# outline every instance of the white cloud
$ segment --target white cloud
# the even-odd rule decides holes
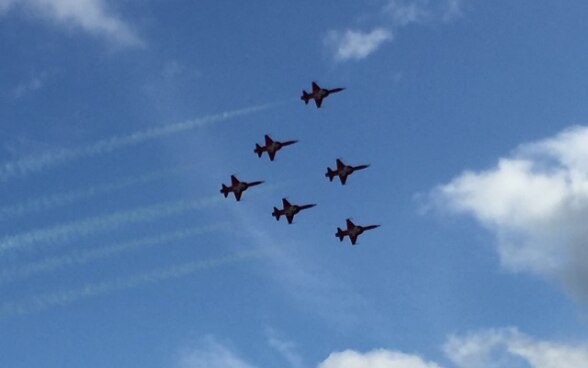
[[[45,86],[41,75],[36,75],[29,78],[28,80],[20,82],[16,87],[13,92],[14,98],[20,98],[31,92],[37,91],[38,90]]]
[[[392,27],[398,27],[405,26],[412,23],[423,23],[432,17],[430,6],[427,1],[421,0],[389,0],[383,9],[383,13],[387,15],[392,23]]]
[[[110,11],[104,0],[0,0],[0,12],[5,12],[14,7],[19,6],[31,12],[37,16],[54,22],[61,25],[78,27],[90,33],[108,38],[121,45],[130,46],[142,46],[142,41],[129,26]]]
[[[423,24],[423,23],[441,21],[450,21],[462,15],[465,0],[445,0],[441,1],[435,0],[388,0],[383,9],[383,13],[387,15],[392,23],[392,27],[399,27],[408,25],[412,23]]]
[[[516,368],[520,367],[543,368],[577,368],[588,367],[588,344],[565,344],[538,340],[521,333],[517,329],[509,328],[510,329],[489,330],[460,337],[456,336],[450,337],[444,345],[443,349],[448,358],[459,368]]]
[[[463,173],[446,184],[436,188],[432,195],[434,202],[444,208],[471,215],[481,224],[496,234],[497,248],[502,265],[511,270],[530,272],[562,282],[567,289],[588,302],[588,270],[585,266],[588,261],[588,227],[585,222],[588,217],[588,127],[577,126],[569,129],[551,138],[521,146],[510,156],[499,159],[497,165],[489,170],[477,172],[469,171]]]
[[[301,356],[297,351],[296,344],[290,341],[285,340],[279,336],[275,330],[271,329],[267,329],[266,332],[268,336],[267,342],[269,346],[276,350],[279,354],[283,356],[288,363],[290,367],[295,368],[300,368],[305,367],[303,360]]]
[[[245,361],[227,347],[210,337],[208,337],[196,346],[189,349],[185,349],[180,355],[179,361],[177,365],[178,368],[255,368],[255,366],[251,365]]]
[[[367,33],[355,30],[347,30],[344,32],[332,31],[328,32],[324,40],[328,47],[333,48],[335,60],[342,61],[351,59],[355,60],[359,60],[363,59],[374,52],[386,41],[392,40],[393,36],[391,32],[381,28],[379,28]]]
[[[381,349],[377,349],[363,354],[350,350],[330,354],[328,358],[317,366],[317,368],[441,368],[436,363],[423,361],[423,359],[415,355],[410,355],[398,352]]]

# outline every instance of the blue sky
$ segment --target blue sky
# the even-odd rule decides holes
[[[10,367],[160,367],[475,368],[482,367],[549,368],[588,367],[588,272],[588,232],[583,224],[588,212],[588,89],[585,2],[530,2],[459,0],[401,0],[272,2],[56,0],[0,0],[0,125],[0,365]],[[327,98],[320,110],[297,99],[314,79],[326,87],[346,87],[346,91]],[[351,175],[345,188],[323,177],[338,157],[351,164],[371,164],[369,169]],[[333,236],[349,216],[359,224],[382,224],[379,229],[362,234],[355,248]],[[266,180],[265,184],[246,191],[240,203],[217,192],[233,173],[243,180]],[[319,205],[296,216],[293,226],[271,218],[271,212],[284,196],[294,203]],[[279,140],[299,139],[299,143],[278,152],[275,163],[252,152],[266,133]]]

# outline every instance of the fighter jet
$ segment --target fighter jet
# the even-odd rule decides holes
[[[224,183],[220,191],[226,199],[230,192],[233,192],[235,197],[237,201],[240,201],[241,197],[243,191],[247,190],[249,187],[261,184],[264,182],[262,181],[246,182],[242,182],[237,179],[233,174],[231,177],[231,186],[227,187]]]
[[[272,214],[278,222],[282,215],[286,216],[288,224],[292,224],[295,215],[302,210],[314,207],[317,204],[297,205],[291,205],[287,199],[283,198],[282,201],[283,205],[283,209],[279,209],[275,207],[273,208],[273,212]]]
[[[297,140],[293,140],[282,142],[272,140],[269,135],[265,135],[265,144],[263,147],[256,143],[254,152],[261,158],[263,152],[267,152],[270,159],[272,161],[274,160],[276,152],[282,148],[282,147],[294,144],[298,142]]]
[[[357,240],[358,236],[364,232],[364,231],[374,229],[381,225],[375,225],[363,226],[355,225],[350,219],[346,219],[346,223],[347,229],[343,231],[341,228],[337,228],[337,233],[335,234],[339,239],[342,242],[345,236],[349,236],[352,245],[355,245]]]
[[[308,93],[304,90],[302,92],[301,100],[303,100],[307,105],[310,99],[314,99],[317,108],[321,108],[322,100],[326,97],[332,93],[336,93],[341,91],[346,88],[341,88],[327,89],[321,88],[316,82],[312,82],[312,92]]]
[[[342,185],[346,185],[347,176],[351,174],[357,170],[361,170],[370,166],[366,165],[352,166],[346,165],[338,158],[336,161],[337,166],[335,170],[331,170],[328,166],[325,176],[329,178],[331,182],[335,176],[339,176]]]

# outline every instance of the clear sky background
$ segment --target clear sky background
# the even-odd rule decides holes
[[[588,82],[587,3],[583,1],[375,0],[363,1],[222,1],[0,0],[0,367],[331,368],[588,368],[588,226]],[[298,99],[313,79],[326,88],[346,87],[346,91],[328,97],[320,110]],[[323,177],[338,157],[350,164],[371,164],[369,169],[352,174],[344,187]],[[266,133],[278,140],[299,139],[299,143],[281,150],[273,163],[252,153]],[[383,225],[362,235],[356,247],[333,236],[349,216],[357,223]],[[283,196],[296,204],[315,203],[319,206],[298,214],[292,226],[270,217]],[[233,173],[243,180],[266,180],[264,185],[247,190],[239,203],[218,193]]]

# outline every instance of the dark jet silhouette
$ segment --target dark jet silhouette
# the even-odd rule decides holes
[[[358,236],[364,232],[364,231],[374,229],[381,225],[375,225],[363,226],[355,225],[350,219],[346,219],[346,223],[347,229],[343,231],[341,228],[337,228],[337,233],[334,235],[340,239],[341,243],[346,235],[349,237],[352,245],[355,245],[357,240]]]
[[[307,105],[310,99],[314,99],[317,108],[321,108],[322,100],[328,96],[332,93],[336,93],[344,90],[346,88],[341,88],[327,89],[321,88],[316,82],[312,82],[312,90],[309,94],[303,89],[301,98]]]
[[[254,152],[261,158],[263,152],[267,152],[270,159],[272,161],[274,160],[276,152],[282,148],[282,147],[294,144],[298,142],[297,140],[293,140],[282,142],[272,140],[269,135],[265,135],[265,144],[263,147],[256,143]]]
[[[235,197],[237,201],[240,201],[241,197],[243,191],[247,190],[249,187],[261,184],[264,182],[262,181],[246,182],[242,182],[237,179],[233,174],[231,177],[231,186],[229,187],[222,183],[222,187],[220,191],[226,199],[230,192],[233,192]]]
[[[366,165],[352,166],[346,165],[338,158],[336,161],[337,166],[335,170],[331,170],[328,166],[326,175],[324,176],[328,177],[331,182],[335,176],[339,176],[342,185],[345,185],[348,176],[357,170],[361,170],[370,166]]]
[[[282,201],[283,205],[283,209],[279,209],[275,207],[273,208],[273,212],[272,214],[278,222],[282,215],[286,216],[288,224],[292,224],[295,215],[299,213],[302,210],[314,207],[317,204],[297,205],[291,205],[287,199],[283,198]]]

